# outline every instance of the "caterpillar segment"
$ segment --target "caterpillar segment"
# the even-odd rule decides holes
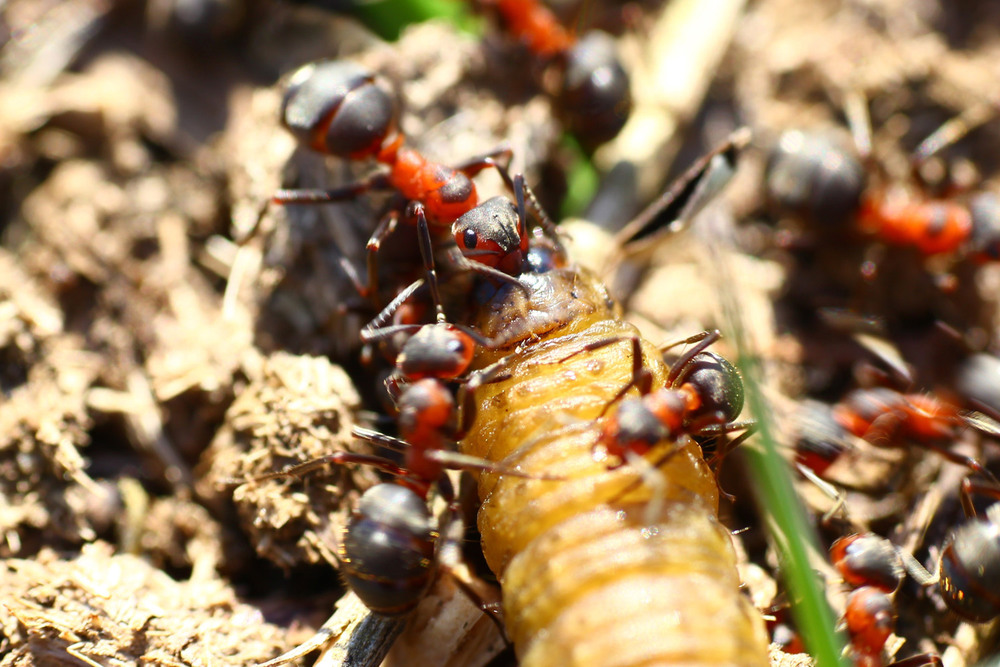
[[[505,623],[523,667],[555,665],[618,667],[646,665],[767,665],[767,641],[761,617],[742,593],[729,532],[717,521],[718,486],[696,443],[688,437],[655,446],[643,460],[658,466],[658,476],[633,464],[609,470],[610,462],[594,455],[602,411],[633,375],[630,344],[623,340],[637,334],[597,279],[581,269],[570,268],[519,275],[527,293],[505,286],[479,307],[472,321],[485,337],[504,337],[504,344],[480,350],[473,364],[482,368],[506,356],[504,378],[477,389],[478,417],[460,447],[464,453],[520,469],[525,474],[557,475],[567,480],[556,482],[483,473],[478,481],[482,505],[478,518],[486,560],[502,584]],[[643,360],[658,387],[665,384],[667,370],[656,347],[643,339]],[[621,338],[622,342],[580,352],[594,341]],[[651,518],[650,506],[660,508]]]

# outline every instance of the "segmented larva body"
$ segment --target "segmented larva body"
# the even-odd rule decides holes
[[[608,462],[596,461],[591,450],[597,438],[599,413],[632,376],[631,347],[624,341],[566,358],[591,341],[636,334],[597,279],[578,269],[563,269],[519,276],[532,296],[504,287],[472,319],[484,335],[510,341],[500,349],[482,350],[476,363],[482,367],[510,354],[504,380],[485,385],[476,394],[479,411],[474,427],[461,444],[461,451],[533,473],[566,476],[566,481],[538,480],[483,474],[478,484],[482,505],[478,518],[485,558],[502,583],[506,625],[523,667],[560,665],[614,667],[646,665],[767,665],[767,642],[760,616],[741,592],[730,535],[717,519],[717,485],[696,444],[689,438],[655,448],[646,459],[652,461],[674,447],[682,448],[659,468],[667,485],[659,492],[642,480],[634,464],[608,471]],[[643,340],[645,365],[654,375],[654,386],[664,386],[666,369],[655,346]],[[655,493],[663,493],[662,510],[651,524],[647,508]]]

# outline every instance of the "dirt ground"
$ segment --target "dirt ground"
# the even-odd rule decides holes
[[[182,0],[10,0],[0,6],[0,665],[250,665],[264,662],[311,638],[336,608],[324,631],[339,642],[315,664],[378,664],[351,640],[395,645],[387,664],[512,665],[517,661],[492,624],[446,580],[422,603],[397,641],[400,625],[369,618],[336,575],[338,537],[361,493],[379,478],[366,467],[331,467],[302,481],[239,482],[335,450],[358,451],[351,425],[380,426],[382,371],[361,362],[359,329],[369,319],[340,263],[363,270],[364,245],[384,203],[377,195],[335,206],[282,208],[265,204],[277,189],[347,183],[370,170],[302,150],[279,124],[280,77],[310,60],[351,56],[387,77],[406,102],[401,126],[416,146],[450,164],[506,142],[545,206],[558,211],[573,154],[562,141],[558,115],[519,54],[492,31],[479,40],[440,24],[412,26],[397,43],[384,44],[351,19],[312,6],[265,0],[201,0],[188,3],[218,10],[210,21],[185,26]],[[595,152],[594,164],[611,172],[585,217],[611,228],[624,223],[676,173],[739,126],[754,132],[715,225],[696,225],[616,277],[631,318],[651,340],[666,341],[717,326],[726,329],[719,290],[735,294],[766,371],[764,390],[791,458],[798,406],[807,400],[835,403],[851,388],[882,381],[912,392],[935,391],[968,408],[961,377],[975,353],[1000,353],[1000,265],[977,263],[959,253],[933,259],[841,232],[833,239],[768,201],[763,183],[768,152],[786,128],[823,128],[848,141],[845,105],[861,98],[872,125],[872,179],[916,185],[909,159],[922,140],[948,119],[963,117],[982,124],[926,162],[919,182],[933,192],[954,181],[967,193],[1000,189],[1000,2],[989,0],[768,0],[705,2],[592,3],[589,19],[619,34],[622,57],[633,75],[634,119],[617,140]],[[963,519],[956,492],[966,471],[918,448],[884,449],[861,442],[829,475],[847,497],[847,512],[820,529],[826,542],[849,530],[876,529],[933,569],[946,534]],[[890,657],[935,651],[949,667],[969,666],[998,652],[997,623],[971,624],[948,612],[934,590],[909,582],[896,594],[899,622]],[[739,460],[725,464],[720,483],[737,498],[723,512],[746,552],[743,572],[757,606],[774,617],[784,614],[769,547]],[[606,264],[608,245],[586,222],[566,225],[579,261]],[[952,444],[1000,473],[1000,448],[971,428]],[[817,522],[834,502],[808,482],[800,489]],[[1000,411],[999,374],[985,378],[978,409]],[[387,266],[413,255],[405,240],[382,250]],[[773,648],[773,664],[802,664],[804,658]],[[832,599],[843,604],[844,589],[827,568]],[[501,193],[500,179],[484,174],[482,189]],[[713,269],[723,251],[729,273]],[[294,664],[313,664],[315,651]]]

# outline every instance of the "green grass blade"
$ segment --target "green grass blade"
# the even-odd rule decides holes
[[[819,667],[847,667],[850,663],[842,656],[846,640],[842,633],[836,631],[837,620],[826,599],[821,582],[810,565],[809,554],[818,550],[816,537],[794,488],[788,464],[779,453],[773,436],[772,417],[760,390],[761,367],[757,353],[750,348],[737,297],[731,285],[737,284],[729,263],[721,255],[721,249],[712,248],[715,254],[713,268],[717,273],[724,314],[731,330],[730,334],[737,350],[737,364],[743,375],[747,397],[747,404],[757,424],[757,431],[750,445],[743,449],[750,470],[758,505],[767,522],[772,541],[778,553],[785,585],[792,603],[792,612],[805,645]]]

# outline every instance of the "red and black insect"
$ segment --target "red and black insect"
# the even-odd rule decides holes
[[[368,283],[364,284],[349,271],[362,296],[377,294],[378,276],[376,259],[380,246],[402,220],[416,224],[419,244],[430,290],[438,302],[435,251],[452,247],[452,222],[479,204],[476,187],[471,178],[486,168],[495,168],[509,186],[514,187],[505,167],[510,158],[510,149],[504,148],[469,160],[454,168],[429,160],[416,150],[405,145],[404,137],[398,128],[398,103],[386,85],[371,71],[351,61],[326,61],[305,65],[291,76],[283,99],[282,122],[302,144],[322,153],[352,160],[373,159],[389,168],[358,182],[337,188],[279,190],[272,198],[278,204],[314,204],[349,200],[371,190],[389,190],[399,194],[400,203],[377,227],[367,245]],[[507,277],[475,259],[467,259],[459,253],[448,253],[448,265],[489,274],[500,281]]]
[[[495,8],[506,31],[544,62],[554,62],[560,71],[560,81],[556,95],[557,107],[567,126],[587,147],[594,147],[616,136],[628,119],[632,106],[629,79],[620,61],[615,43],[611,36],[595,29],[578,36],[564,27],[549,9],[538,0],[478,0],[481,5]]]
[[[669,346],[665,350],[678,345],[696,343],[670,366],[665,385],[653,391],[651,378],[645,370],[639,338],[624,339],[631,343],[633,359],[633,379],[619,393],[616,402],[633,386],[639,389],[640,397],[623,398],[611,413],[602,418],[602,433],[597,445],[602,450],[601,455],[616,457],[619,466],[632,457],[643,457],[660,442],[679,439],[685,435],[695,437],[715,436],[735,430],[747,429],[753,423],[736,421],[743,408],[744,398],[742,380],[736,368],[720,355],[705,350],[722,336],[719,331],[707,331]],[[588,351],[617,341],[611,339],[588,346]]]
[[[969,519],[952,533],[944,543],[940,561],[940,579],[939,590],[947,606],[962,618],[978,623],[987,622],[1000,616],[1000,502],[995,502],[986,509],[985,517],[978,517],[970,498],[975,494],[981,494],[1000,501],[1000,487],[993,480],[987,483],[971,481],[968,477],[963,483],[962,492],[963,506]]]
[[[851,147],[831,133],[790,130],[781,135],[768,161],[765,184],[769,199],[780,209],[797,215],[821,233],[841,233],[851,229],[857,234],[876,239],[889,245],[910,247],[927,257],[937,255],[964,255],[979,261],[1000,260],[1000,200],[992,193],[980,192],[965,200],[949,196],[933,196],[922,187],[907,186],[872,175],[874,165],[868,163],[867,151]],[[929,140],[916,152],[915,165],[927,160],[942,144]]]
[[[986,473],[982,463],[976,459],[953,451],[949,446],[958,436],[962,428],[976,423],[968,419],[960,408],[931,394],[917,393],[904,394],[886,387],[853,390],[839,403],[831,407],[815,402],[805,403],[800,413],[795,455],[799,463],[821,476],[847,449],[848,436],[856,437],[878,446],[898,446],[909,444],[920,446],[935,452],[947,460],[967,467],[976,472]]]

